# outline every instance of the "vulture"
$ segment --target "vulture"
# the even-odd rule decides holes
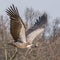
[[[14,4],[12,4],[10,7],[6,9],[6,12],[10,19],[10,32],[12,36],[14,41],[13,43],[14,46],[18,47],[18,48],[31,48],[32,45],[34,44],[32,43],[36,37],[44,31],[44,27],[39,27],[38,29],[36,26],[35,29],[32,29],[33,27],[27,31],[26,31],[26,27],[22,19],[21,18],[19,14],[18,10],[16,6],[14,6]],[[42,25],[46,23],[44,23],[42,24],[42,22],[45,22],[44,16],[43,17],[41,17],[41,20],[40,17],[39,17],[40,20],[39,22],[40,22],[40,25],[42,26]],[[36,23],[38,25],[38,23]],[[43,18],[43,21],[42,18]],[[41,22],[40,21],[41,21]],[[35,26],[35,25],[34,26]]]

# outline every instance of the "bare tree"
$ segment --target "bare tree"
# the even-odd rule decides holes
[[[26,26],[29,27],[29,22],[32,26],[32,21],[34,13],[34,10],[31,8],[32,9],[26,8],[25,14],[26,22]]]
[[[26,24],[27,28],[28,26],[28,30],[30,28],[35,24],[36,20],[36,19],[40,18],[38,17],[42,15],[41,14],[40,11],[36,11],[32,8],[26,8],[25,14]]]
[[[54,18],[54,24],[53,28],[54,32],[54,36],[59,35],[60,37],[60,32],[59,34],[60,30],[60,18],[56,18],[55,20]]]

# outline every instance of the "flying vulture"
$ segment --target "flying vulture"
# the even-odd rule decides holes
[[[37,28],[37,27],[35,29],[29,29],[28,31],[26,31],[26,28],[24,23],[20,16],[17,7],[12,4],[13,5],[6,9],[6,12],[10,19],[10,32],[14,40],[13,45],[19,48],[30,48],[33,45],[32,42],[33,42],[33,40],[40,34],[44,31],[44,28],[42,27],[41,28]],[[41,17],[41,20],[40,20],[40,17],[39,17],[39,21],[42,21],[40,22],[40,26],[42,26],[43,24],[46,24],[41,22],[45,22],[44,16]],[[30,31],[30,33],[28,33]],[[36,23],[38,25],[37,23]],[[41,25],[42,24],[42,25]],[[35,26],[35,25],[34,25]],[[33,27],[32,27],[33,28]],[[31,31],[30,30],[31,30]],[[28,33],[28,34],[27,33]]]

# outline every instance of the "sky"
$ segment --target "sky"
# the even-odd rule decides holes
[[[31,8],[31,7],[35,9],[33,10],[40,10],[42,13],[44,11],[48,13],[48,15],[52,17],[53,18],[60,17],[60,6],[59,8],[60,4],[60,0],[0,0],[0,15],[2,15],[6,16],[6,12],[5,12],[8,7],[13,4],[18,7],[19,12],[21,17],[24,18],[24,14],[25,10],[27,7]]]

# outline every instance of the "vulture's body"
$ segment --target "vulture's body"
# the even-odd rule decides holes
[[[32,43],[33,41],[36,37],[37,36],[44,31],[44,28],[37,28],[36,30],[36,28],[30,31],[33,31],[27,34],[25,34],[31,30],[29,29],[26,33],[26,29],[24,24],[20,16],[19,17],[19,13],[17,7],[16,8],[13,4],[12,6],[9,6],[11,7],[6,10],[7,14],[10,18],[10,32],[14,40],[13,44],[17,47],[22,48],[28,48],[32,46],[33,44]],[[42,27],[43,24],[45,24],[45,23],[41,24],[43,23],[41,23],[43,21],[41,21],[40,23]],[[44,23],[45,21],[43,20]],[[36,22],[36,24],[37,24],[37,23]]]

